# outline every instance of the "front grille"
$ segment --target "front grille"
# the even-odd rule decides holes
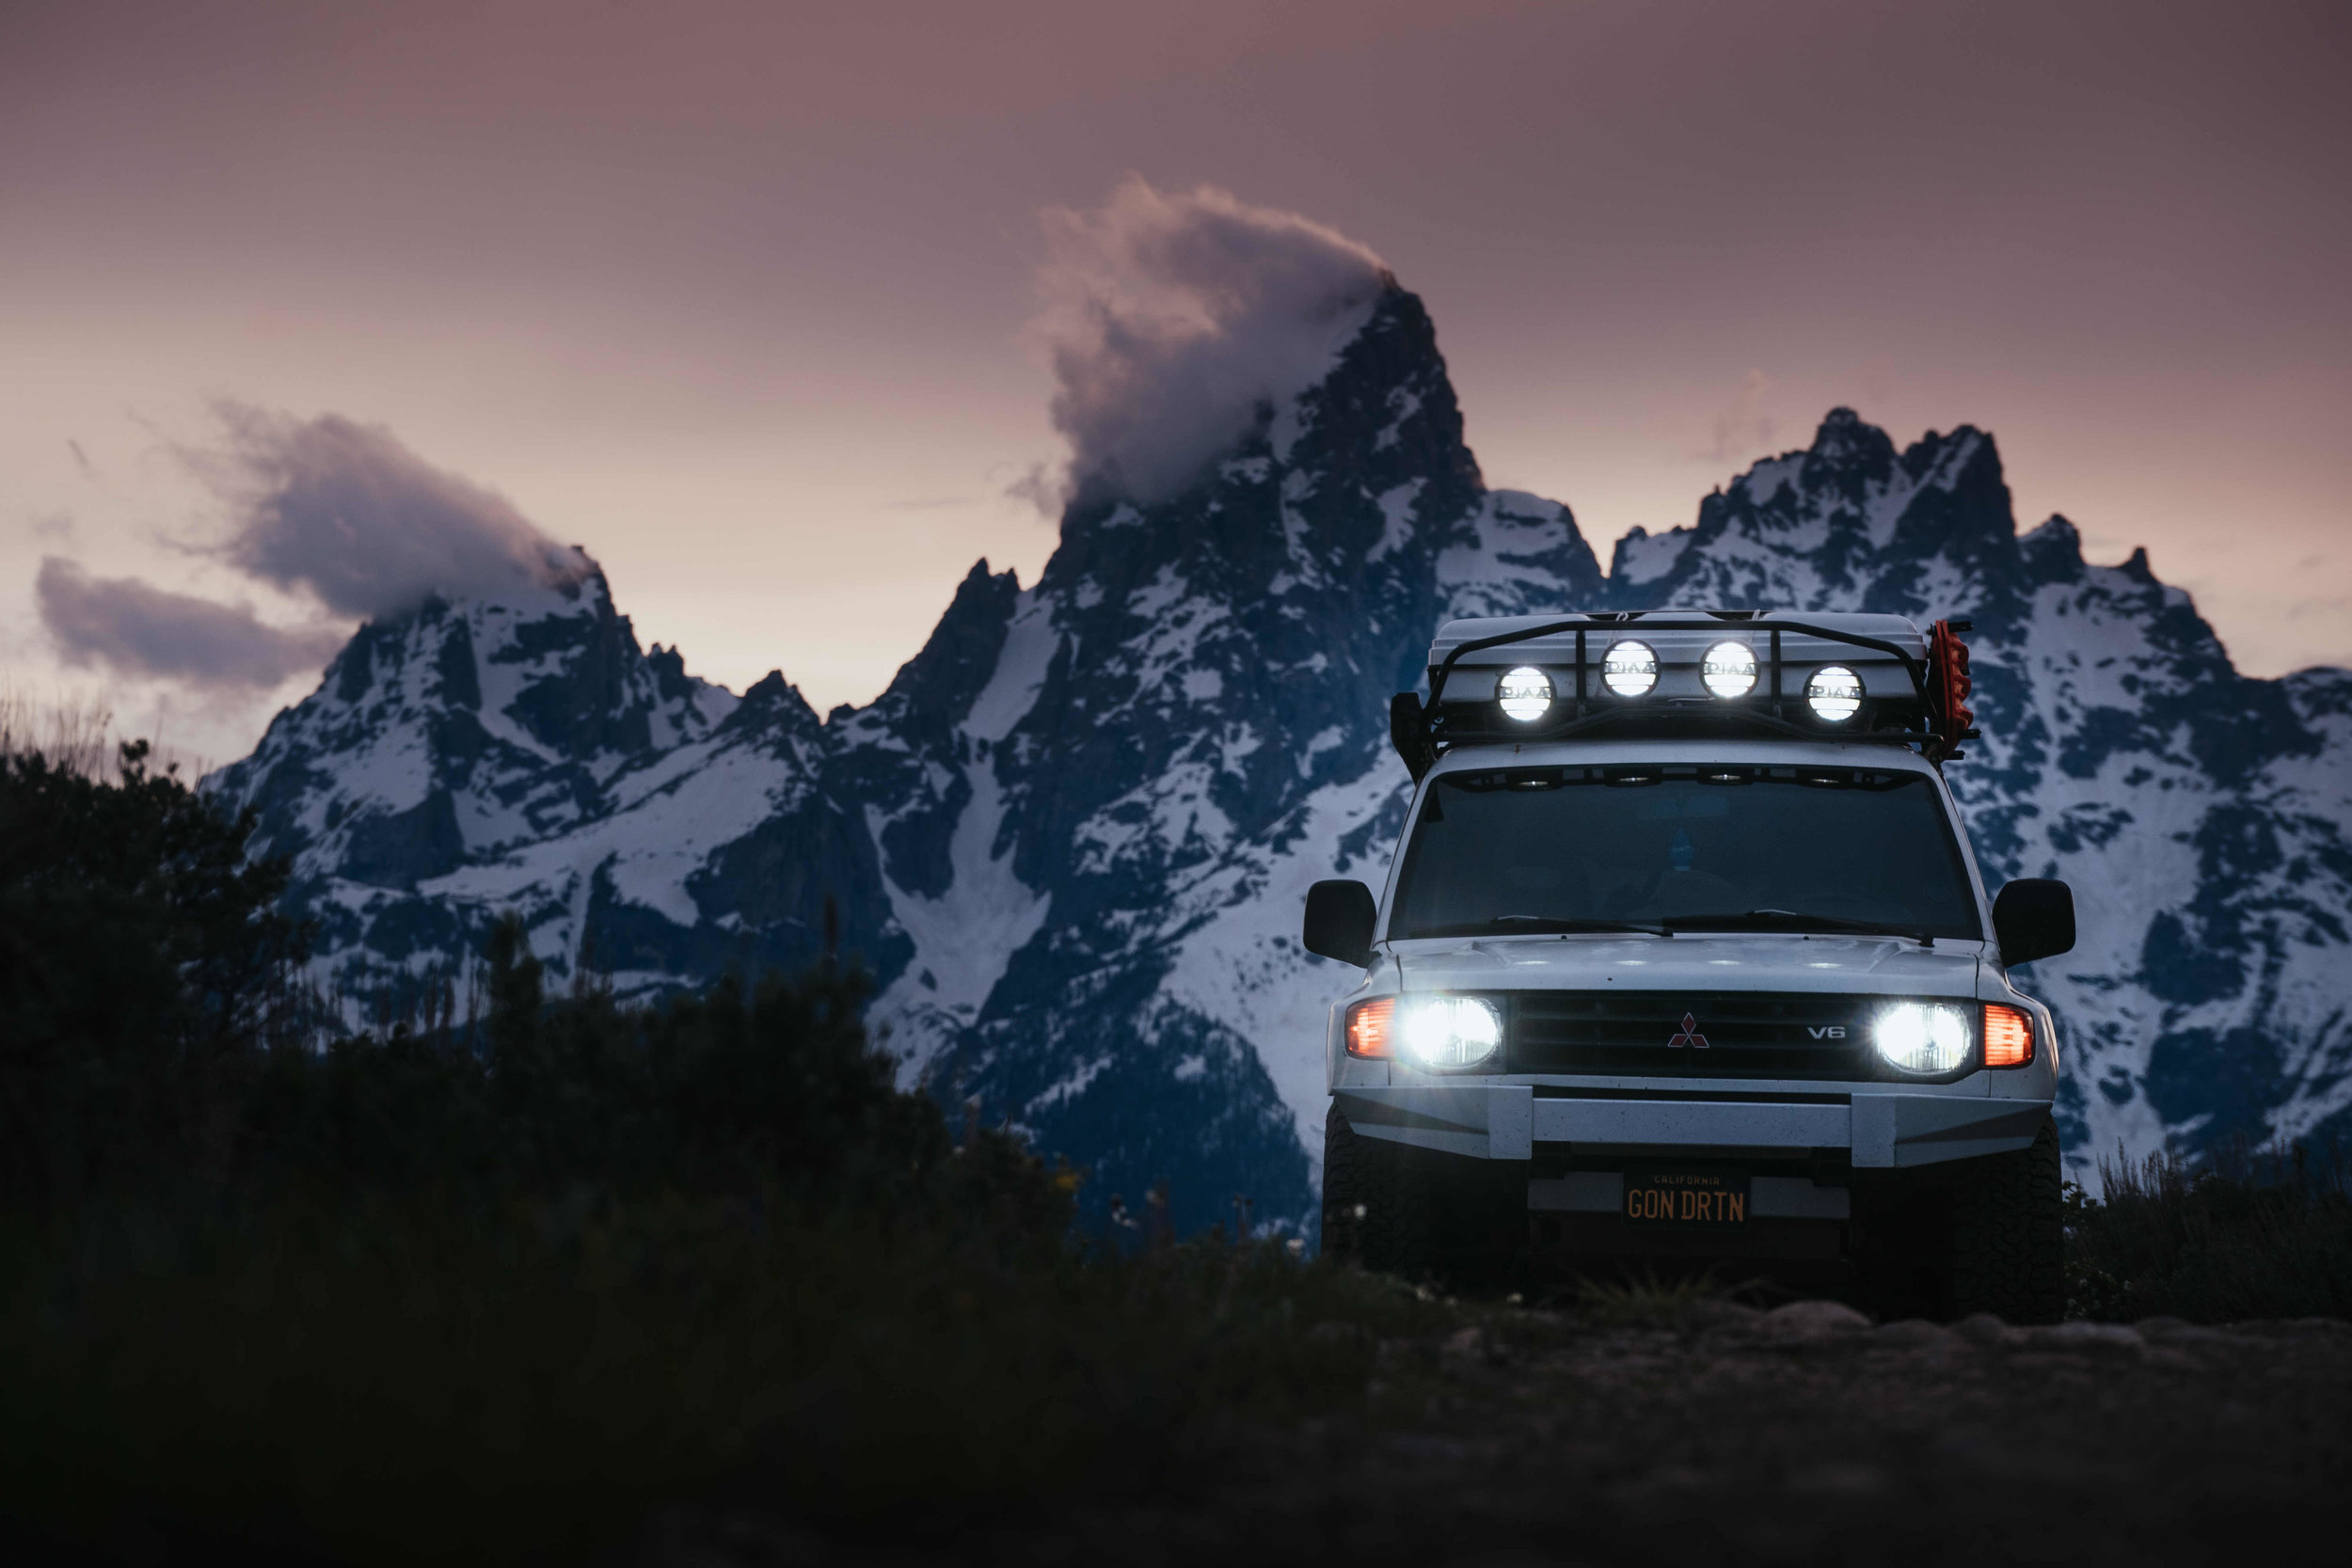
[[[1870,1018],[1885,999],[1872,996],[1751,993],[1627,992],[1613,991],[1522,991],[1510,993],[1510,1067],[1516,1071],[1662,1077],[1856,1080],[1879,1077],[1867,1035]]]

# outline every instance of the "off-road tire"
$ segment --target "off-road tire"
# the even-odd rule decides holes
[[[1950,1269],[1951,1314],[1956,1318],[1987,1311],[2013,1323],[2052,1323],[2061,1320],[2065,1303],[2061,1161],[2056,1127],[2046,1120],[2029,1148],[1967,1161],[1951,1196]]]
[[[1327,1117],[1323,1247],[1327,1253],[1372,1270],[1472,1290],[1496,1289],[1523,1259],[1527,1236],[1527,1164],[1454,1155],[1358,1134],[1335,1105]]]
[[[1327,1114],[1325,1152],[1322,1248],[1327,1255],[1357,1263],[1370,1271],[1417,1277],[1428,1274],[1432,1260],[1431,1195],[1424,1163],[1413,1157],[1418,1151],[1402,1145],[1359,1135],[1334,1103]]]

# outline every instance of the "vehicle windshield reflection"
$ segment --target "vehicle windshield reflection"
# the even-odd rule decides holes
[[[1389,934],[1396,938],[1625,930],[1881,931],[1915,937],[1979,939],[1981,929],[1955,832],[1931,780],[1913,771],[1685,765],[1645,768],[1511,768],[1441,775],[1429,791],[1407,847]]]

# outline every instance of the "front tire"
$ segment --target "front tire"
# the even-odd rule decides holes
[[[1327,1118],[1322,1246],[1327,1255],[1416,1281],[1430,1276],[1460,1289],[1491,1289],[1515,1267],[1525,1244],[1527,1168],[1524,1163],[1493,1161],[1448,1154],[1359,1134],[1334,1104]]]
[[[1357,1263],[1368,1270],[1414,1277],[1428,1274],[1432,1259],[1429,1191],[1425,1173],[1407,1147],[1359,1135],[1334,1103],[1327,1115],[1322,1246],[1326,1255]]]
[[[2019,1324],[2057,1323],[2063,1315],[2065,1297],[2061,1164],[2056,1128],[2046,1120],[2027,1149],[1898,1171],[1857,1172],[1855,1194],[1862,1233],[1860,1281],[1866,1303],[1881,1318],[1931,1316],[1950,1320],[1986,1312]]]
[[[2014,1323],[2054,1323],[2062,1319],[2065,1302],[2062,1168],[2056,1127],[2046,1120],[2029,1148],[1971,1161],[1965,1178],[1953,1193],[1951,1242],[1952,1310],[1955,1318],[1988,1311]]]

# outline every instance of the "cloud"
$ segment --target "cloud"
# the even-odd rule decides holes
[[[1773,387],[1761,370],[1750,369],[1733,400],[1712,417],[1712,444],[1705,455],[1710,461],[1720,463],[1742,460],[1772,448],[1778,429],[1778,420],[1762,408]]]
[[[1049,250],[1039,278],[1042,306],[1032,325],[1058,382],[1050,415],[1071,448],[1067,487],[1024,483],[1014,492],[1045,505],[1067,490],[1105,489],[1148,502],[1168,498],[1248,431],[1261,405],[1288,398],[1318,381],[1393,279],[1375,252],[1296,214],[1248,205],[1213,186],[1168,194],[1131,175],[1103,207],[1088,213],[1055,208],[1042,214]]]
[[[526,586],[575,580],[593,567],[583,552],[554,543],[500,495],[421,460],[387,430],[330,414],[306,421],[237,404],[223,404],[226,440],[215,448],[182,453],[229,505],[226,530],[186,548],[221,561],[253,579],[309,597],[337,619],[397,615],[436,594],[452,598],[495,595]],[[69,664],[103,665],[124,674],[225,689],[266,689],[326,663],[347,634],[347,626],[272,626],[246,604],[230,605],[168,591],[136,578],[95,578],[72,560],[48,555],[35,583],[40,621]]]
[[[134,578],[95,579],[74,562],[44,556],[35,584],[40,619],[71,664],[103,664],[133,676],[171,678],[221,687],[271,688],[293,675],[322,667],[343,640],[334,628],[278,628],[261,623],[248,606],[231,607],[163,590]]]
[[[882,503],[885,510],[913,513],[941,511],[969,507],[986,499],[985,496],[962,495],[942,495],[912,498]]]
[[[2338,595],[2292,601],[2287,604],[2284,613],[2287,619],[2299,620],[2318,616],[2324,616],[2333,620],[2342,618],[2348,610],[2352,610],[2352,597]]]
[[[421,460],[382,425],[364,425],[333,413],[305,421],[236,404],[219,410],[230,434],[226,448],[191,458],[232,508],[230,531],[212,552],[257,579],[313,595],[330,610],[347,617],[379,617],[409,611],[429,596],[491,596],[524,585],[575,579],[589,564],[580,551],[556,544],[498,494]]]
[[[1071,485],[1066,475],[1052,470],[1047,464],[1041,462],[1032,465],[1005,487],[1004,494],[1010,499],[1027,503],[1048,516],[1056,515],[1067,505],[1071,498]]]

